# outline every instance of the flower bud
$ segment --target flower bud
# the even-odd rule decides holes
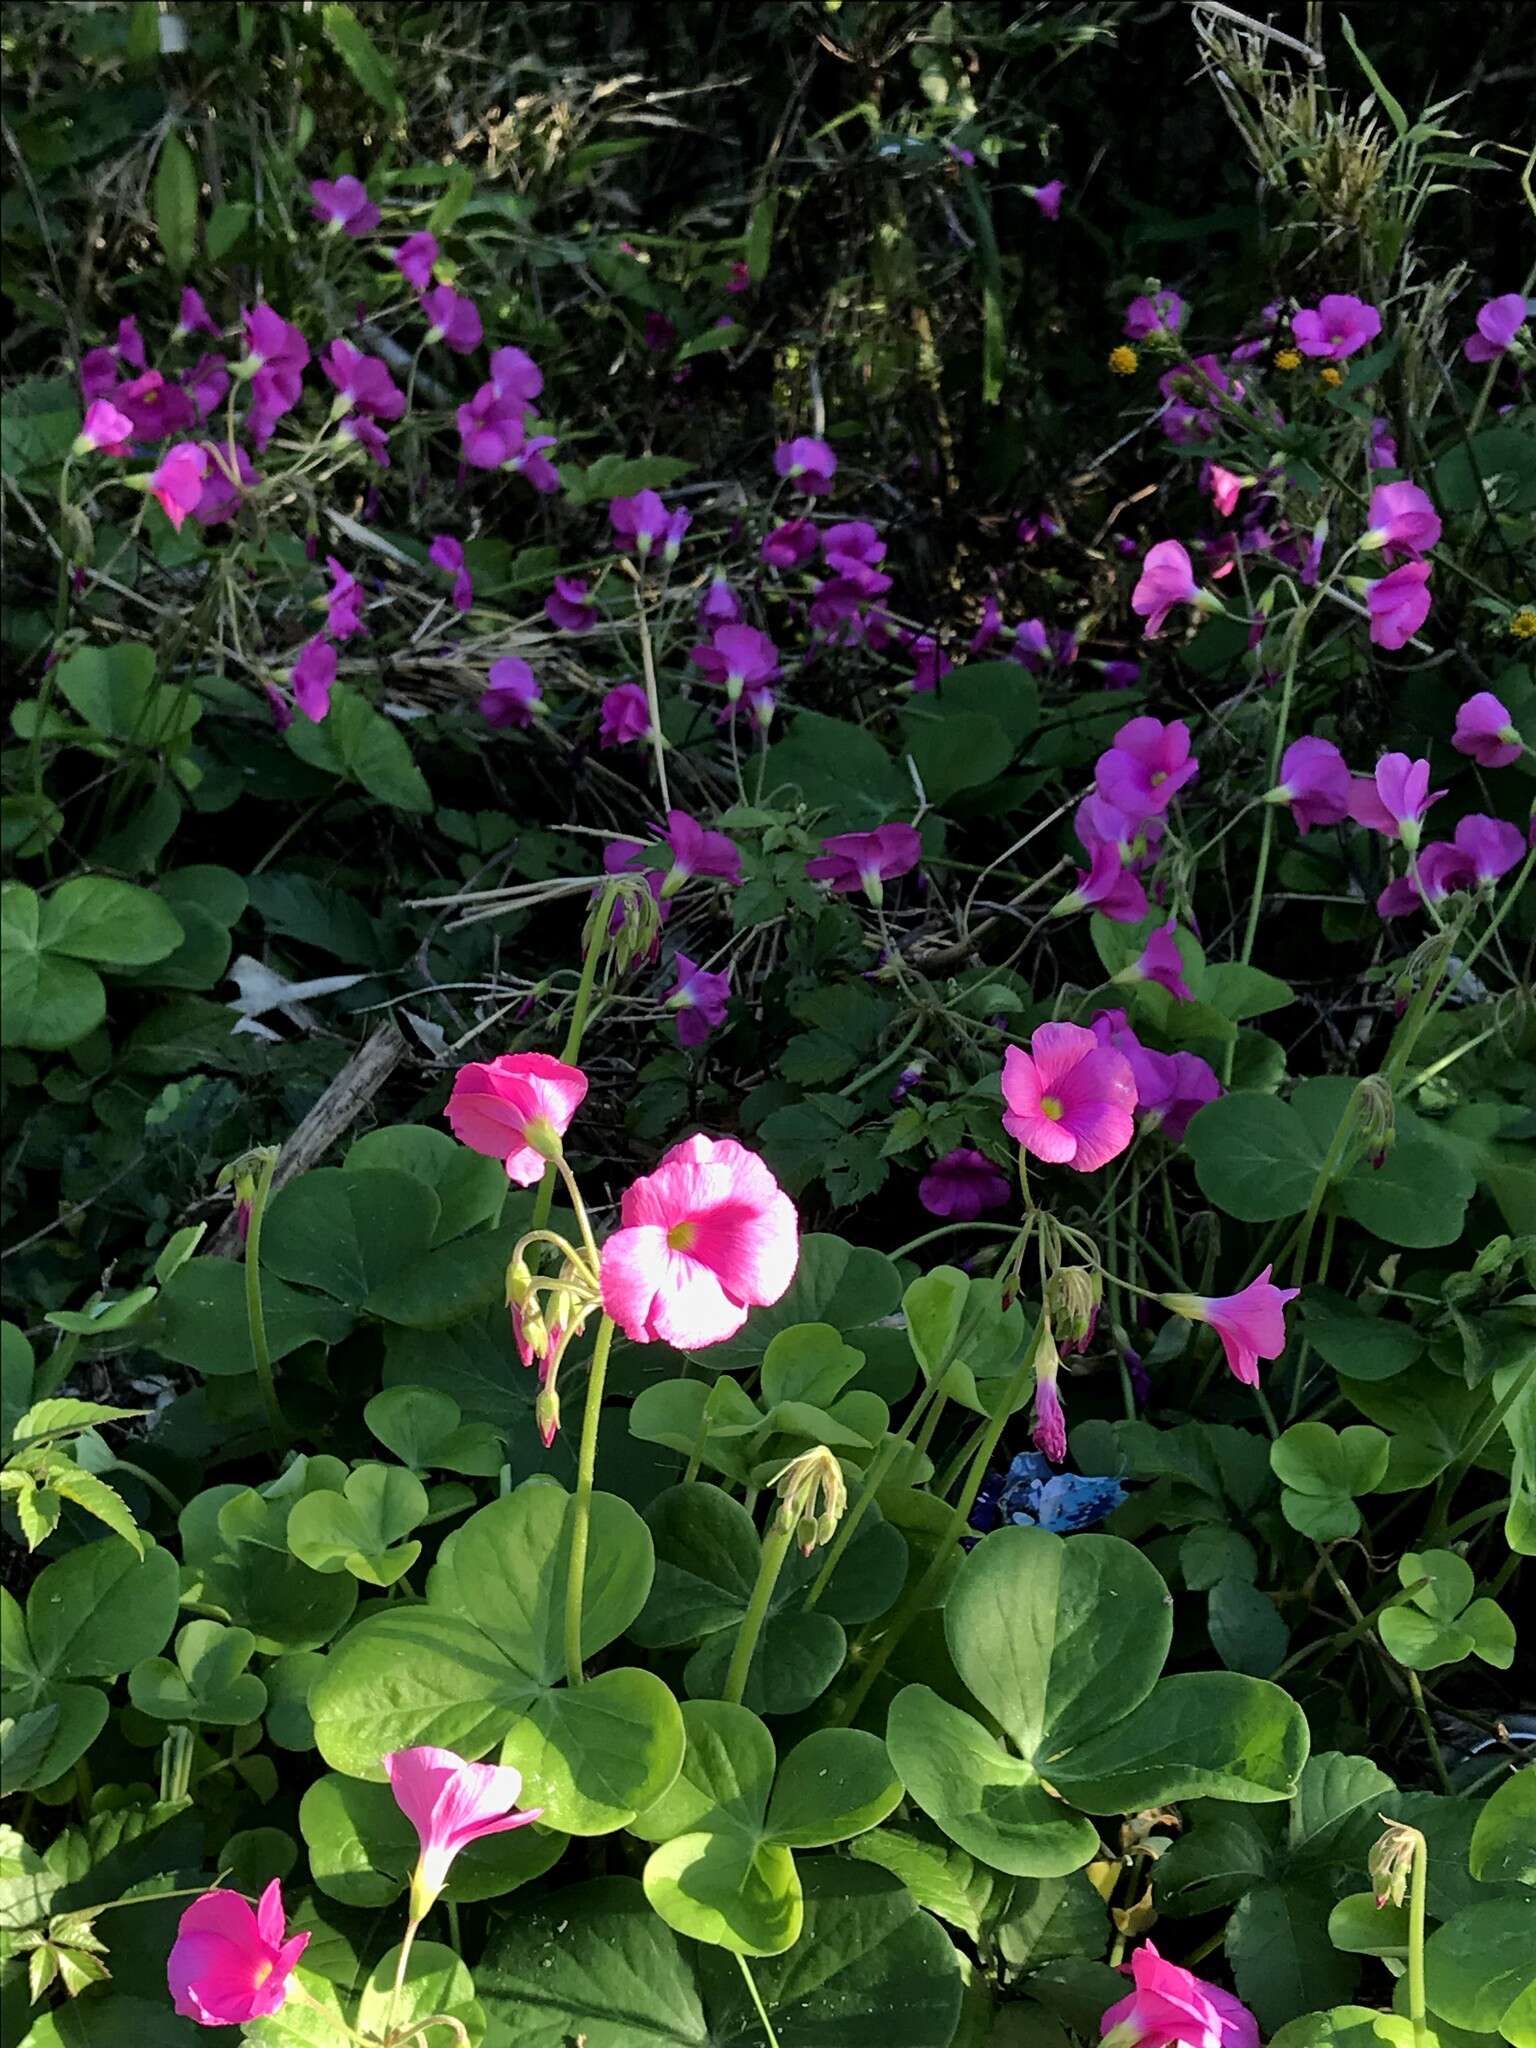
[[[1354,1091],[1354,1107],[1358,1127],[1367,1144],[1373,1168],[1379,1170],[1385,1162],[1396,1136],[1394,1099],[1391,1084],[1383,1074],[1364,1077]]]
[[[1102,1293],[1101,1277],[1096,1270],[1081,1266],[1059,1267],[1048,1279],[1046,1291],[1046,1304],[1053,1331],[1061,1348],[1081,1347],[1091,1337],[1096,1320]]]
[[[535,1415],[543,1446],[547,1450],[552,1446],[559,1429],[560,1407],[558,1393],[554,1385],[546,1384],[539,1389],[535,1404]]]
[[[1424,1837],[1419,1831],[1400,1822],[1386,1821],[1386,1831],[1371,1848],[1367,1865],[1377,1908],[1383,1908],[1389,1903],[1400,1908],[1405,1899],[1409,1877],[1416,1852],[1424,1843]]]
[[[820,1445],[789,1462],[771,1481],[780,1498],[780,1527],[792,1528],[803,1553],[808,1556],[817,1546],[830,1540],[847,1506],[847,1494],[842,1469],[834,1454]]]
[[[525,1259],[519,1254],[509,1264],[506,1270],[505,1298],[508,1308],[521,1308],[528,1300],[532,1285],[533,1275]]]

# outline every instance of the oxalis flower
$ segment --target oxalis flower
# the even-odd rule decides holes
[[[290,671],[290,686],[294,703],[307,719],[314,723],[323,722],[330,708],[330,697],[337,670],[337,651],[322,637],[317,635],[306,643]]]
[[[691,657],[695,665],[708,680],[723,685],[729,702],[737,702],[743,691],[771,682],[779,673],[778,649],[767,634],[749,625],[728,623],[714,630],[709,644],[694,647]]]
[[[1077,872],[1076,886],[1052,906],[1052,915],[1062,916],[1093,908],[1111,920],[1124,923],[1138,923],[1148,915],[1148,902],[1144,886],[1132,868],[1126,865],[1118,844],[1107,840],[1096,840],[1089,849],[1091,867]]]
[[[237,1894],[212,1890],[194,1901],[181,1916],[167,1966],[167,1979],[177,2015],[207,2026],[235,2026],[277,2012],[287,2000],[295,1968],[311,1937],[306,1931],[284,1941],[285,1919],[279,1880],[270,1881],[255,1909]]]
[[[1135,1988],[1129,1995],[1112,2005],[1101,2015],[1101,2048],[1259,2048],[1260,2036],[1256,2019],[1235,1996],[1161,1957],[1152,1941],[1145,1941],[1134,1954],[1129,1967]]]
[[[1513,764],[1525,749],[1507,707],[1491,692],[1478,692],[1463,702],[1457,710],[1452,746],[1487,768],[1500,768]]]
[[[543,1808],[514,1812],[522,1790],[522,1776],[514,1767],[467,1762],[449,1749],[422,1746],[386,1754],[382,1759],[398,1807],[416,1829],[421,1851],[411,1882],[410,1916],[413,1923],[422,1919],[442,1892],[455,1856],[475,1840],[530,1824],[540,1818]]]
[[[1485,363],[1494,361],[1509,349],[1529,317],[1530,308],[1522,293],[1503,294],[1483,304],[1476,317],[1476,333],[1463,344],[1463,355],[1470,363]]]
[[[1272,1265],[1267,1267],[1239,1293],[1222,1298],[1183,1294],[1166,1294],[1158,1297],[1164,1307],[1186,1319],[1211,1324],[1218,1332],[1231,1373],[1245,1385],[1259,1385],[1258,1361],[1279,1358],[1287,1343],[1283,1309],[1301,1290],[1279,1288],[1271,1284]]]
[[[532,724],[535,711],[542,701],[542,689],[530,666],[519,658],[505,657],[492,664],[488,676],[488,688],[480,698],[477,709],[492,726],[526,728]]]
[[[1350,814],[1351,777],[1340,751],[1332,742],[1320,737],[1306,736],[1290,744],[1281,760],[1281,779],[1265,796],[1266,803],[1288,803],[1298,831],[1304,835],[1311,827],[1335,824]]]
[[[1400,839],[1410,852],[1418,847],[1422,822],[1428,810],[1446,791],[1429,789],[1431,768],[1428,759],[1411,760],[1405,753],[1395,752],[1382,756],[1372,777],[1351,778],[1350,811],[1356,822],[1387,837]]]
[[[707,971],[683,954],[678,952],[675,962],[678,974],[677,986],[667,998],[666,1007],[675,1013],[679,1043],[685,1048],[692,1049],[704,1044],[712,1031],[719,1028],[725,1020],[730,994],[729,969],[716,973]]]
[[[643,686],[637,683],[619,684],[606,693],[601,706],[599,744],[604,749],[646,739],[650,732],[649,706]]]
[[[1183,720],[1164,722],[1148,715],[1131,719],[1115,733],[1112,745],[1098,758],[1094,775],[1097,794],[1128,818],[1141,821],[1166,810],[1173,798],[1199,774],[1199,760],[1192,754],[1190,730]]]
[[[429,324],[426,340],[428,346],[444,343],[455,353],[469,354],[479,347],[483,338],[483,322],[474,301],[445,284],[424,292],[419,302]]]
[[[172,447],[148,477],[137,481],[159,504],[178,533],[186,518],[195,508],[202,495],[204,478],[208,467],[208,457],[201,447],[192,443],[181,443]]]
[[[544,610],[551,623],[562,631],[577,634],[591,630],[597,624],[597,612],[589,596],[586,579],[556,575],[552,591],[545,599]]]
[[[1313,358],[1344,359],[1377,338],[1381,331],[1382,323],[1380,311],[1351,294],[1330,294],[1323,297],[1315,309],[1303,309],[1293,316],[1291,324],[1296,345],[1303,355]]]
[[[1184,977],[1183,962],[1176,940],[1177,922],[1171,918],[1149,935],[1138,958],[1112,978],[1116,982],[1152,982],[1164,988],[1179,1001],[1193,1001],[1193,993]]]
[[[1443,526],[1431,500],[1421,488],[1407,481],[1376,486],[1372,493],[1369,508],[1369,527],[1357,545],[1364,551],[1381,550],[1388,561],[1401,554],[1414,555],[1426,552],[1438,542]]]
[[[72,453],[78,457],[91,452],[99,452],[112,457],[125,457],[131,452],[130,443],[134,429],[132,420],[106,399],[97,399],[88,404],[81,431],[72,445]]]
[[[799,1237],[795,1208],[762,1159],[735,1141],[697,1135],[668,1151],[655,1171],[631,1184],[621,1199],[621,1227],[602,1245],[601,1298],[604,1310],[633,1342],[663,1342],[685,1351],[701,1348],[730,1339],[744,1324],[751,1308],[772,1305],[786,1293],[798,1263]]]
[[[973,1221],[985,1210],[998,1208],[1009,1201],[1013,1188],[1009,1177],[977,1150],[958,1147],[934,1162],[920,1180],[918,1193],[921,1204],[930,1214],[958,1221]]]
[[[1370,620],[1369,637],[1373,644],[1391,650],[1400,649],[1410,640],[1427,618],[1431,602],[1429,589],[1430,565],[1422,560],[1404,564],[1364,587]]]
[[[439,249],[435,238],[429,231],[422,231],[410,236],[393,254],[391,261],[417,293],[425,292],[431,283],[433,268],[438,259]]]
[[[921,840],[915,826],[899,823],[879,827],[869,832],[834,835],[822,841],[822,852],[806,863],[807,879],[828,882],[835,893],[852,893],[861,889],[876,908],[883,903],[883,884],[912,870],[921,856]]]
[[[345,175],[335,181],[315,180],[310,183],[313,217],[325,225],[327,232],[344,231],[349,238],[357,239],[377,228],[382,220],[381,210],[369,197],[365,186],[355,176]]]
[[[1141,575],[1132,593],[1132,610],[1146,621],[1144,629],[1147,638],[1158,637],[1170,612],[1179,604],[1188,603],[1203,611],[1218,612],[1223,610],[1219,600],[1201,588],[1196,579],[1187,550],[1176,539],[1156,543],[1148,551],[1143,562]]]
[[[797,485],[803,494],[816,496],[823,495],[830,491],[838,465],[836,454],[825,441],[812,437],[799,437],[776,446],[773,459],[775,471],[782,478]]]
[[[588,1080],[580,1070],[544,1053],[529,1052],[502,1056],[492,1061],[468,1063],[458,1070],[445,1114],[456,1138],[476,1152],[502,1160],[509,1178],[520,1186],[532,1186],[542,1178],[546,1165],[560,1156],[562,1139],[587,1092]]]
[[[1027,1051],[1010,1045],[1003,1066],[1004,1127],[1026,1153],[1051,1164],[1065,1164],[1080,1172],[1096,1170],[1125,1150],[1132,1140],[1137,1091],[1130,1064],[1121,1052],[1100,1043],[1091,1029],[1061,1021],[1038,1026]]]

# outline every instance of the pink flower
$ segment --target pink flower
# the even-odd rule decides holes
[[[544,385],[543,373],[532,357],[519,347],[505,346],[491,353],[490,366],[491,382],[499,396],[516,400],[523,407],[531,406],[541,393]]]
[[[471,577],[465,566],[463,544],[451,535],[437,535],[431,542],[428,552],[429,561],[454,578],[451,594],[451,601],[455,609],[462,613],[470,611],[473,603],[473,586]]]
[[[1398,451],[1389,420],[1377,417],[1372,420],[1370,430],[1368,457],[1371,467],[1389,469],[1398,467]]]
[[[1519,828],[1511,823],[1481,814],[1470,814],[1459,821],[1454,834],[1454,846],[1477,885],[1488,886],[1499,879],[1521,859],[1525,850],[1525,840]]]
[[[1225,1298],[1170,1294],[1159,1297],[1166,1308],[1190,1320],[1208,1323],[1218,1331],[1230,1370],[1244,1385],[1259,1385],[1258,1361],[1278,1358],[1286,1346],[1284,1308],[1301,1290],[1276,1288],[1270,1281],[1272,1267],[1268,1265],[1242,1292]]]
[[[670,810],[665,838],[672,852],[672,864],[662,884],[661,896],[664,901],[676,894],[686,881],[695,877],[722,879],[736,886],[742,879],[741,854],[726,834],[706,830],[687,814],[677,810]]]
[[[322,723],[328,713],[331,693],[337,670],[337,652],[325,639],[317,635],[306,643],[290,672],[290,686],[294,702],[303,715],[313,723]]]
[[[1291,324],[1296,346],[1303,355],[1313,358],[1344,359],[1375,339],[1382,330],[1380,311],[1351,294],[1332,294],[1323,296],[1316,309],[1303,309],[1293,316]]]
[[[120,319],[115,351],[120,360],[142,371],[146,366],[146,353],[142,337],[135,317],[130,315]]]
[[[649,708],[644,687],[637,683],[627,683],[616,686],[604,695],[600,715],[600,747],[604,749],[645,739],[650,733]]]
[[[886,557],[887,546],[871,523],[864,521],[846,521],[833,524],[822,531],[820,538],[825,560],[834,572],[845,575],[858,566],[874,568]]]
[[[775,447],[773,460],[776,473],[787,481],[798,484],[801,491],[807,495],[818,496],[829,493],[838,464],[836,455],[825,441],[812,437],[798,437]]]
[[[332,586],[326,597],[327,609],[326,633],[333,639],[342,641],[367,632],[361,617],[363,598],[362,587],[357,580],[336,558],[328,556],[326,565],[332,579]]]
[[[492,663],[488,677],[489,687],[479,700],[478,710],[493,727],[527,727],[532,724],[534,711],[542,699],[541,687],[529,665],[520,659],[508,657]]]
[[[778,650],[768,635],[753,627],[742,624],[728,624],[715,629],[709,645],[694,647],[691,659],[707,680],[724,685],[728,701],[734,703],[744,690],[768,683],[779,675]]]
[[[132,420],[106,399],[95,399],[88,405],[80,434],[76,438],[73,452],[78,455],[97,451],[112,457],[124,457],[130,453],[130,440],[134,430]]]
[[[761,545],[761,557],[767,565],[783,570],[796,568],[810,559],[817,552],[818,540],[817,530],[810,520],[799,518],[783,523],[766,536]]]
[[[364,184],[354,176],[344,175],[336,181],[312,180],[310,186],[313,218],[325,224],[328,232],[344,230],[348,237],[356,239],[378,227],[382,217],[380,208],[370,200]]]
[[[730,970],[711,974],[679,951],[675,961],[678,974],[677,986],[667,999],[666,1007],[676,1013],[679,1043],[690,1050],[703,1044],[713,1030],[718,1029],[725,1019],[730,993]]]
[[[1024,194],[1033,199],[1044,217],[1052,221],[1058,220],[1064,185],[1062,180],[1056,179],[1038,187],[1026,185],[1022,187]]]
[[[293,380],[295,401],[297,394],[297,383],[310,359],[310,351],[306,340],[298,328],[286,321],[265,303],[259,303],[253,308],[242,313],[248,355],[254,368],[273,371]]]
[[[1507,351],[1528,318],[1529,309],[1523,294],[1511,293],[1490,300],[1481,307],[1476,317],[1477,332],[1464,343],[1463,354],[1468,361],[1478,363],[1493,361]]]
[[[810,880],[828,882],[835,893],[851,893],[861,889],[877,908],[883,901],[883,884],[914,869],[921,856],[921,839],[911,824],[893,823],[869,831],[834,835],[822,840],[822,853],[807,861],[805,873]]]
[[[1313,826],[1334,825],[1350,814],[1350,773],[1339,750],[1331,741],[1309,735],[1290,744],[1281,760],[1281,780],[1266,796],[1265,801],[1289,803],[1298,831],[1304,834]]]
[[[1053,915],[1068,915],[1089,908],[1096,909],[1114,922],[1138,923],[1148,915],[1148,903],[1144,887],[1133,870],[1124,863],[1118,845],[1101,839],[1090,846],[1090,865],[1087,871],[1078,870],[1075,887],[1053,906]]]
[[[1067,1452],[1066,1421],[1058,1383],[1059,1353],[1054,1343],[1046,1341],[1036,1359],[1036,1375],[1033,1393],[1032,1442],[1055,1464],[1063,1464]]]
[[[1146,1129],[1156,1129],[1172,1144],[1181,1144],[1195,1113],[1224,1092],[1213,1068],[1201,1056],[1182,1050],[1169,1056],[1142,1046],[1139,1057],[1127,1052],[1138,1087],[1138,1115]]]
[[[1246,2048],[1259,2048],[1259,2028],[1252,2014],[1231,1994],[1161,1957],[1150,1939],[1137,1948],[1129,1964],[1136,1990],[1104,2011],[1100,2023],[1104,2041],[1114,2048]]]
[[[435,238],[429,231],[421,231],[412,235],[393,253],[392,262],[415,291],[423,294],[430,285],[433,268],[439,257],[439,248]]]
[[[230,520],[240,507],[244,489],[257,484],[261,480],[242,447],[236,447],[236,467],[231,470],[227,448],[211,442],[203,444],[210,462],[203,490],[192,514],[205,527]]]
[[[601,1274],[603,1308],[633,1342],[661,1341],[684,1351],[702,1348],[729,1339],[745,1324],[750,1307],[773,1305],[787,1292],[799,1258],[798,1223],[794,1207],[760,1157],[730,1139],[714,1140],[698,1135],[669,1150],[653,1173],[634,1182],[621,1197],[621,1227],[602,1245]]]
[[[157,500],[177,533],[202,496],[203,481],[208,465],[207,455],[201,447],[192,443],[178,443],[165,454],[148,480],[149,493]]]
[[[556,576],[553,589],[545,601],[544,610],[551,623],[559,629],[571,633],[582,633],[592,629],[597,621],[597,613],[589,597],[586,579]]]
[[[1430,765],[1427,759],[1412,760],[1405,754],[1396,751],[1381,757],[1372,777],[1352,778],[1350,810],[1357,823],[1391,838],[1400,838],[1410,851],[1416,849],[1420,836],[1420,825],[1429,807],[1446,793],[1443,789],[1429,792]]]
[[[1185,320],[1187,309],[1181,297],[1172,290],[1161,290],[1150,296],[1144,295],[1134,298],[1127,310],[1123,330],[1126,339],[1135,342],[1157,339],[1171,339],[1178,334]]]
[[[1068,1165],[1078,1172],[1094,1171],[1122,1152],[1132,1140],[1137,1091],[1130,1065],[1122,1053],[1100,1042],[1092,1030],[1061,1022],[1041,1025],[1033,1032],[1029,1051],[1010,1045],[1005,1056],[1001,1089],[1007,1106],[1002,1124],[1027,1153],[1048,1163]]]
[[[522,449],[525,433],[523,408],[519,400],[499,394],[493,384],[487,383],[480,386],[473,399],[459,406],[456,415],[464,460],[475,468],[500,469]]]
[[[1458,708],[1452,745],[1487,769],[1511,765],[1523,752],[1522,740],[1505,705],[1490,692],[1479,692],[1464,701]]]
[[[114,391],[119,380],[119,366],[116,352],[112,347],[103,346],[88,351],[80,362],[80,379],[83,397],[88,400],[109,394]]]
[[[382,1759],[397,1805],[417,1831],[421,1851],[411,1884],[410,1917],[414,1922],[423,1918],[445,1886],[453,1859],[474,1840],[527,1825],[541,1817],[542,1809],[514,1812],[522,1789],[522,1776],[514,1767],[466,1762],[451,1750],[422,1746],[386,1754]]]
[[[1254,477],[1234,473],[1212,462],[1206,466],[1206,479],[1216,509],[1221,516],[1230,517],[1236,507],[1237,500],[1242,491],[1254,482]]]
[[[1189,555],[1181,543],[1174,539],[1155,544],[1145,555],[1140,576],[1132,595],[1132,610],[1146,621],[1144,631],[1148,638],[1159,636],[1171,610],[1180,604],[1189,603],[1202,606],[1205,596],[1195,579]]]
[[[1487,889],[1522,858],[1526,845],[1518,826],[1481,814],[1472,814],[1458,822],[1453,843],[1435,842],[1422,848],[1408,874],[1391,881],[1377,898],[1377,915],[1387,918],[1411,914],[1424,904],[1437,905],[1454,891]]]
[[[560,1143],[587,1091],[587,1078],[580,1070],[544,1053],[505,1054],[490,1062],[469,1063],[458,1070],[445,1113],[456,1138],[476,1152],[503,1160],[509,1178],[521,1186],[532,1186],[542,1178],[547,1163],[559,1155]]]
[[[1401,649],[1423,624],[1430,608],[1429,578],[1430,564],[1420,561],[1406,563],[1368,585],[1365,593],[1370,615],[1369,637],[1374,644],[1389,649]]]
[[[445,284],[423,292],[420,304],[429,324],[426,341],[429,346],[443,341],[454,353],[469,354],[479,347],[483,338],[483,324],[477,308],[472,300]]]
[[[1420,554],[1435,546],[1443,528],[1431,500],[1422,489],[1408,481],[1378,485],[1372,492],[1369,509],[1369,529],[1357,543],[1362,550],[1383,549],[1384,559],[1391,560],[1395,554]]]
[[[999,1208],[1009,1200],[1013,1188],[1009,1177],[977,1150],[957,1147],[932,1164],[919,1183],[919,1200],[930,1214],[958,1221],[974,1221],[984,1210]]]
[[[1112,745],[1098,758],[1094,786],[1101,797],[1131,818],[1141,819],[1164,812],[1174,796],[1198,775],[1199,763],[1192,754],[1189,727],[1181,720],[1164,723],[1149,715],[1131,719],[1115,733]]]
[[[726,291],[733,295],[739,295],[750,289],[752,281],[750,266],[744,259],[734,259],[730,265],[730,272],[725,285]]]
[[[556,445],[556,437],[545,435],[525,440],[521,448],[507,466],[514,472],[522,474],[535,490],[543,495],[558,491],[561,486],[561,477],[558,469],[547,457],[544,451]],[[525,416],[524,425],[525,433],[532,418],[531,414]]]
[[[254,1910],[244,1898],[230,1892],[208,1891],[183,1911],[168,1959],[167,1978],[176,2014],[207,2026],[234,2026],[279,2011],[289,1994],[293,1972],[311,1937],[306,1931],[284,1942],[285,1918],[279,1880],[271,1880]]]
[[[203,332],[216,339],[220,336],[220,329],[211,317],[201,296],[195,288],[186,285],[180,295],[178,319],[172,334],[173,341],[183,339],[194,331]]]
[[[1140,873],[1152,863],[1166,828],[1166,821],[1159,812],[1142,816],[1133,811],[1125,811],[1095,792],[1083,800],[1074,816],[1074,831],[1091,858],[1098,846],[1106,843],[1114,847],[1123,866]]]
[[[1147,981],[1160,985],[1180,1001],[1193,1001],[1193,993],[1184,978],[1182,959],[1176,941],[1177,920],[1170,918],[1167,923],[1150,934],[1138,959],[1114,978],[1118,980]]]
[[[357,411],[381,421],[396,421],[403,415],[406,407],[405,395],[395,384],[385,363],[360,351],[343,338],[338,337],[320,355],[320,365],[325,375],[338,392],[350,400]]]
[[[131,419],[136,438],[147,441],[159,440],[172,433],[182,432],[193,425],[197,417],[197,411],[189,394],[178,385],[170,382],[158,370],[148,370],[131,382],[118,386],[112,393],[113,403]]]

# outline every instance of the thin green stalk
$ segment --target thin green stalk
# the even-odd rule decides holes
[[[921,1034],[926,1022],[926,1017],[919,1017],[893,1050],[874,1065],[856,1075],[853,1080],[838,1091],[839,1098],[850,1097],[891,1068],[904,1056]]]
[[[387,2041],[392,2041],[396,2014],[403,1989],[409,1957],[420,1922],[420,1917],[414,1915],[409,1920],[402,1940],[383,2031],[383,2038]]]
[[[1455,1788],[1449,1776],[1417,1672],[1409,1670],[1407,1674],[1412,1707],[1426,1741],[1435,1770],[1443,1792],[1454,1797]]]
[[[276,1148],[268,1149],[252,1199],[245,1248],[245,1290],[249,1332],[259,1390],[277,1453],[280,1457],[288,1441],[288,1433],[278,1397],[267,1334],[261,1285],[260,1246],[265,1211],[270,1193],[278,1155]]]
[[[737,1951],[736,1959],[764,2032],[767,2048],[781,2048],[778,2039],[745,1957]]]
[[[577,1481],[570,1521],[571,1537],[566,1596],[564,1641],[568,1682],[573,1687],[583,1684],[581,1637],[582,1610],[599,1421],[614,1330],[613,1320],[604,1314],[599,1325],[591,1359],[578,1458]]]
[[[1324,1200],[1333,1184],[1339,1166],[1349,1142],[1357,1127],[1357,1106],[1353,1090],[1332,1134],[1325,1156],[1314,1181],[1297,1235],[1291,1270],[1291,1283],[1298,1286],[1302,1284],[1311,1237]]]
[[[816,1605],[858,1529],[860,1522],[925,1407],[930,1407],[930,1422],[944,1399],[938,1383],[930,1383],[912,1406],[899,1431],[887,1435],[868,1470],[858,1496],[842,1517],[833,1540],[827,1550],[822,1567],[807,1594],[804,1605],[808,1610]]]
[[[1424,1959],[1426,1924],[1427,1868],[1427,1840],[1420,1831],[1414,1845],[1411,1878],[1408,1967],[1409,2011],[1414,2033],[1415,2048],[1428,2048],[1429,2034],[1427,2026]]]
[[[649,730],[662,810],[670,810],[670,800],[665,761],[665,742],[660,721],[659,700],[654,655],[645,608],[642,576],[626,564],[635,580],[635,614],[642,656],[642,670],[649,717]]]
[[[620,886],[618,880],[611,880],[604,887],[589,925],[579,981],[570,1022],[560,1057],[566,1064],[574,1065],[578,1062],[601,958],[609,937],[609,925]],[[545,1169],[536,1194],[531,1229],[540,1230],[547,1225],[553,1202],[556,1168],[552,1162]]]
[[[794,1534],[794,1527],[777,1510],[762,1540],[758,1573],[730,1660],[722,1696],[728,1703],[741,1704],[764,1620]]]

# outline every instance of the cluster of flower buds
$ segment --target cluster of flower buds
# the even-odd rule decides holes
[[[830,1541],[847,1507],[847,1490],[841,1466],[831,1451],[819,1446],[790,1461],[770,1481],[781,1500],[778,1512],[781,1527],[792,1530],[804,1556]]]
[[[1404,1902],[1415,1856],[1424,1844],[1424,1837],[1419,1831],[1401,1822],[1390,1821],[1383,1816],[1387,1829],[1372,1847],[1368,1859],[1368,1870],[1377,1909],[1401,1906]]]
[[[1358,1128],[1366,1143],[1372,1168],[1378,1170],[1384,1165],[1396,1138],[1395,1109],[1391,1083],[1383,1074],[1364,1076],[1354,1091],[1353,1106]]]
[[[581,1336],[591,1315],[600,1307],[600,1292],[594,1275],[573,1248],[564,1245],[564,1261],[557,1275],[536,1277],[525,1258],[525,1240],[516,1247],[506,1273],[505,1297],[512,1321],[514,1341],[524,1368],[538,1364],[539,1388],[535,1403],[535,1417],[545,1449],[550,1448],[559,1429],[560,1409],[557,1381],[559,1366],[569,1345]],[[541,1241],[554,1241],[551,1233],[540,1233]]]
[[[1065,1352],[1082,1352],[1094,1334],[1102,1295],[1102,1277],[1097,1269],[1084,1266],[1062,1266],[1052,1273],[1047,1284],[1045,1298],[1047,1317],[1059,1349]]]

